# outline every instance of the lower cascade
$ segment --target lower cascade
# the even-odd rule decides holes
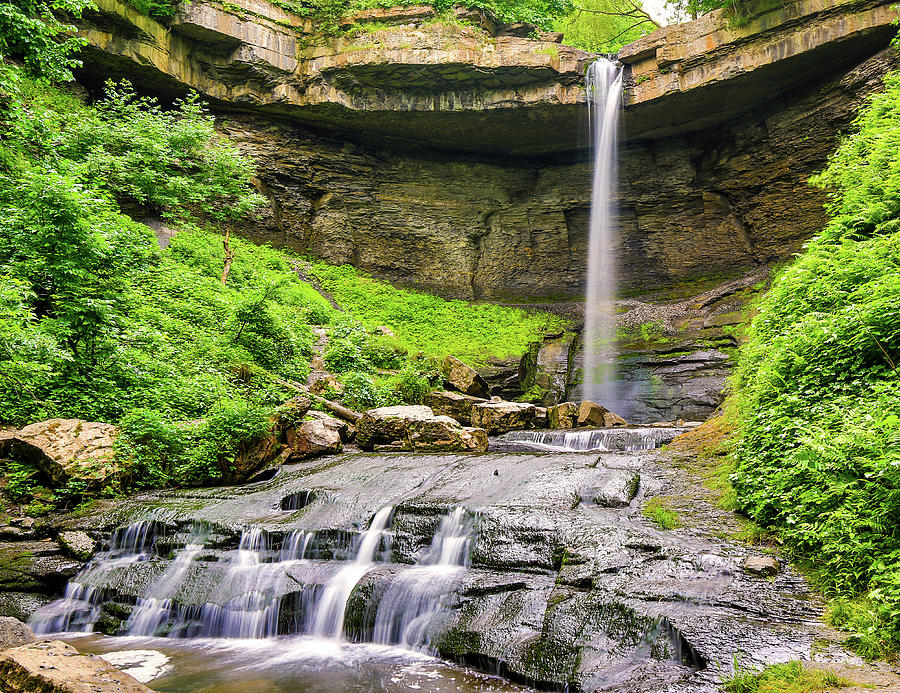
[[[341,561],[332,576],[321,582],[323,572],[334,563],[311,557],[321,550],[314,532],[290,531],[278,541],[260,527],[248,527],[242,533],[238,547],[216,563],[212,600],[199,604],[182,604],[178,597],[191,595],[192,572],[201,564],[210,538],[208,529],[201,524],[190,525],[185,542],[175,550],[168,567],[143,590],[121,630],[123,635],[180,638],[204,637],[257,639],[299,633],[336,640],[342,637],[347,606],[362,577],[380,560],[388,565],[389,529],[394,508],[386,505],[373,515],[370,525],[358,536],[351,560]],[[411,567],[392,565],[401,569],[375,606],[373,642],[425,650],[442,611],[452,603],[456,576],[468,567],[475,523],[473,516],[460,506],[441,519],[431,543],[418,564]],[[30,622],[36,633],[91,632],[101,614],[100,603],[111,599],[109,584],[116,572],[126,565],[152,562],[176,536],[162,534],[162,525],[153,518],[136,522],[112,533],[108,547],[68,584],[64,597],[37,611]],[[294,601],[288,605],[283,596],[292,592]],[[303,582],[299,593],[289,585]]]

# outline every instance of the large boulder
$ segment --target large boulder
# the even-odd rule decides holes
[[[536,412],[535,406],[529,403],[499,401],[497,402],[489,402],[473,405],[471,422],[474,426],[485,429],[489,433],[501,433],[513,430],[526,429],[532,427]]]
[[[601,405],[591,401],[583,401],[579,407],[578,412],[578,426],[601,428],[624,426],[628,425],[626,421]]]
[[[384,407],[366,411],[357,423],[357,442],[362,448],[371,450],[384,445],[396,445],[397,449],[421,451],[461,451],[484,452],[487,448],[486,431],[464,427],[450,416],[438,416],[426,405]]]
[[[442,372],[444,379],[450,387],[464,394],[484,398],[488,396],[489,390],[487,382],[472,368],[453,356],[447,356],[442,364]]]
[[[578,424],[578,405],[573,402],[564,402],[548,408],[548,424],[551,429],[559,429],[564,430],[576,428]]]
[[[61,641],[50,641],[22,645],[0,653],[0,690],[24,693],[152,693],[150,689],[129,675],[120,671],[98,656],[80,654],[75,648]]]
[[[89,560],[94,554],[96,549],[96,545],[94,541],[86,532],[80,531],[61,531],[58,536],[58,541],[65,553],[75,558],[83,560]]]
[[[471,424],[471,417],[472,405],[487,401],[482,398],[451,391],[437,391],[426,395],[424,403],[432,409],[435,414],[448,416],[466,425]]]
[[[453,451],[486,452],[488,447],[488,440],[486,431],[479,428],[469,428],[461,426],[459,422],[448,416],[441,415],[428,419],[419,419],[411,421],[405,432],[402,442],[403,449],[414,451]]]
[[[308,459],[320,456],[340,453],[343,448],[341,432],[347,428],[347,424],[331,417],[324,417],[309,421],[305,421],[287,428],[285,432],[287,444],[290,450],[288,460],[290,462]]]
[[[372,409],[365,411],[357,423],[357,430],[356,439],[359,446],[365,449],[373,449],[376,444],[391,444],[402,440],[411,422],[431,419],[435,416],[432,408],[422,405],[400,405]]]
[[[109,424],[72,419],[52,419],[27,426],[18,431],[10,444],[10,456],[37,466],[57,485],[64,486],[70,481],[81,481],[93,488],[100,488],[107,479],[119,473],[120,468],[115,460],[113,445],[118,433],[117,427]]]
[[[7,617],[0,617],[0,651],[15,647],[32,643],[36,641],[36,637],[32,630],[24,623],[15,618]]]

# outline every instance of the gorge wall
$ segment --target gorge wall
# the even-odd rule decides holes
[[[529,27],[496,25],[475,12],[457,10],[458,16],[480,26],[436,21],[431,7],[367,11],[354,18],[356,29],[334,39],[315,39],[309,23],[261,0],[189,3],[165,26],[114,0],[100,0],[100,11],[87,17],[81,31],[88,40],[83,77],[124,75],[143,88],[167,94],[195,87],[222,110],[224,131],[260,162],[260,188],[272,204],[245,232],[259,239],[305,251],[335,263],[350,263],[394,283],[424,287],[455,298],[502,300],[579,298],[583,292],[590,176],[586,153],[582,75],[593,55],[558,44],[556,34],[524,39]],[[730,28],[722,11],[651,34],[621,51],[629,82],[623,124],[621,272],[627,291],[642,292],[702,277],[737,276],[760,265],[787,258],[822,225],[824,194],[804,183],[823,163],[862,102],[897,59],[887,47],[895,31],[890,3],[800,1],[760,13],[743,26]]]

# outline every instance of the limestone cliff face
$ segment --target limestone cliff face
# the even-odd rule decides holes
[[[85,18],[85,77],[122,75],[151,90],[174,93],[193,87],[210,98],[222,114],[222,128],[259,162],[260,187],[272,203],[246,233],[336,262],[349,262],[392,282],[429,288],[449,297],[494,299],[578,298],[583,292],[590,177],[586,150],[582,74],[592,55],[556,43],[554,34],[528,39],[529,27],[497,26],[478,14],[460,14],[478,27],[436,22],[430,7],[377,10],[356,18],[361,29],[327,41],[316,40],[307,22],[261,0],[190,3],[165,27],[115,0],[99,0],[99,12]],[[722,13],[656,32],[622,51],[629,85],[623,121],[620,254],[626,291],[644,291],[706,276],[742,274],[762,264],[787,258],[824,222],[823,194],[804,183],[823,163],[866,95],[879,86],[882,75],[898,61],[886,47],[895,30],[888,2],[801,0],[762,14],[743,26],[729,29]],[[380,21],[379,30],[366,30],[366,21]]]

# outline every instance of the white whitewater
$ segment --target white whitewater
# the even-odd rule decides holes
[[[327,584],[312,615],[312,622],[309,632],[315,636],[333,639],[340,639],[342,632],[347,603],[354,589],[362,577],[373,566],[375,555],[385,530],[391,518],[393,510],[393,506],[385,506],[376,513],[367,531],[363,533],[354,561],[339,570]]]
[[[587,290],[585,311],[583,399],[591,400],[604,405],[615,412],[620,410],[616,390],[615,301],[617,282],[614,252],[617,230],[617,160],[618,126],[622,97],[622,71],[619,65],[602,58],[589,65],[586,76],[586,85],[593,160],[593,173],[587,269]]]
[[[427,650],[434,635],[441,626],[440,617],[448,612],[454,594],[453,585],[470,563],[474,520],[463,508],[457,507],[441,520],[428,551],[418,564],[394,578],[378,605],[372,641],[382,644],[400,645],[409,649]]]
[[[93,627],[100,615],[99,603],[104,599],[103,585],[108,574],[125,565],[149,559],[158,527],[156,519],[152,517],[115,530],[111,535],[108,549],[97,554],[80,573],[67,584],[63,597],[37,610],[28,621],[35,633],[42,634],[61,632],[92,632]]]

